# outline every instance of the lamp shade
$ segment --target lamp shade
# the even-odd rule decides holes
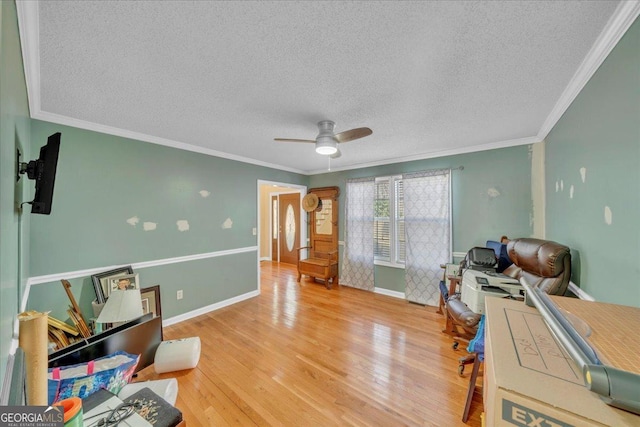
[[[132,289],[130,290],[116,290],[112,291],[99,316],[95,321],[99,323],[113,323],[130,321],[143,315],[141,296],[140,289]]]

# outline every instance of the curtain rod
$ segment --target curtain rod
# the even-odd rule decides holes
[[[461,165],[457,167],[453,167],[445,168],[447,167],[440,168],[436,168],[420,170],[413,172],[405,172],[408,173],[413,173],[428,172],[442,170],[446,170],[448,169],[452,171],[457,170],[464,170],[464,166],[462,165]]]
[[[404,173],[393,173],[395,174],[383,175],[379,175],[364,177],[352,178],[348,178],[347,177],[346,182],[350,182],[348,181],[354,182],[360,180],[366,180],[374,178],[378,178],[388,176],[401,175]],[[464,166],[460,164],[460,166],[453,168],[436,168],[416,171],[414,172],[406,172],[409,173],[415,173],[428,172],[438,170],[444,170],[448,169],[452,171],[456,170],[460,170],[460,171],[464,170]]]

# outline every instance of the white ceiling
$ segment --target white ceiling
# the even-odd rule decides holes
[[[314,139],[317,133],[316,121],[330,119],[336,122],[336,132],[367,125],[374,135],[341,145],[342,157],[331,161],[332,171],[536,142],[542,140],[640,12],[637,2],[595,1],[382,2],[298,2],[44,1],[18,2],[20,25],[31,114],[35,118],[312,175],[327,170],[328,158],[315,153],[313,145],[275,142],[274,137]]]

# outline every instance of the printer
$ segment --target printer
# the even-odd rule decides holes
[[[469,268],[463,272],[461,287],[461,299],[473,312],[483,314],[485,311],[485,297],[496,297],[521,299],[524,294],[522,285],[515,279],[501,273],[497,273],[492,269],[488,269],[484,271]]]

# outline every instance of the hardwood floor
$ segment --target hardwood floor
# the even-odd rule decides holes
[[[140,373],[139,380],[177,377],[179,384],[177,406],[183,413],[189,427],[202,426],[319,426],[342,425],[365,426],[449,426],[464,425],[461,420],[471,369],[462,377],[457,375],[457,360],[465,351],[452,351],[450,338],[441,332],[445,321],[434,307],[425,307],[394,298],[341,286],[328,290],[321,283],[314,283],[305,277],[298,285],[295,267],[284,264],[261,262],[261,292],[259,296],[166,328],[165,339],[200,336],[202,343],[201,360],[195,369],[157,375],[151,366]],[[482,409],[481,384],[479,380],[467,426],[479,426]]]

